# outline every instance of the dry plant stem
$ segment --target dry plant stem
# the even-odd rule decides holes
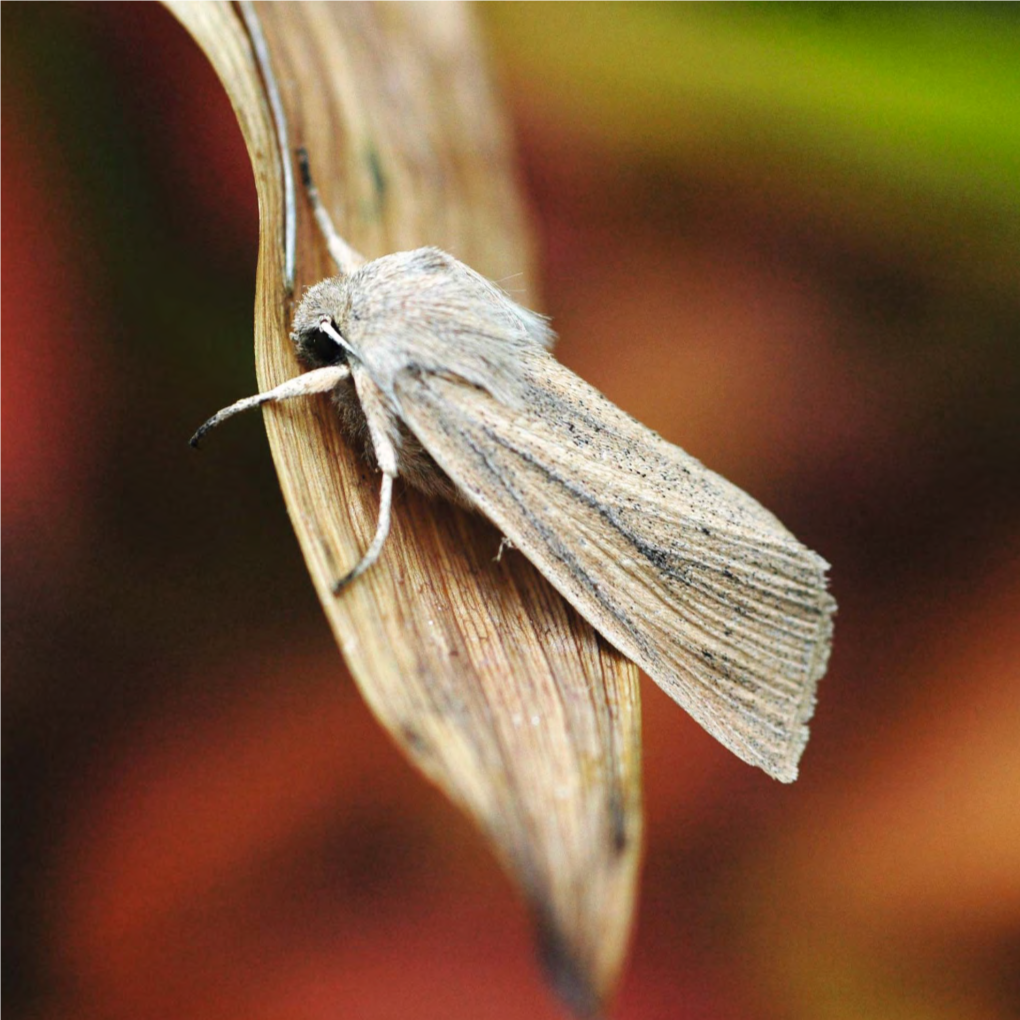
[[[404,751],[482,826],[499,856],[521,885],[538,922],[543,953],[552,981],[578,1014],[598,1014],[618,973],[630,930],[641,841],[639,704],[636,669],[601,641],[517,552],[497,557],[501,536],[480,517],[422,497],[397,483],[390,535],[379,562],[337,599],[330,585],[357,561],[376,529],[378,478],[341,437],[327,396],[271,406],[264,417],[290,516],[334,634],[367,701]],[[492,279],[506,279],[527,268],[528,250],[504,132],[467,10],[459,4],[263,4],[257,6],[294,145],[308,148],[324,203],[346,239],[368,258],[429,243],[445,249]],[[247,36],[236,11],[227,4],[167,3],[207,53],[228,91],[246,138],[255,172],[262,226],[256,302],[256,355],[260,389],[275,387],[300,373],[287,334],[289,308],[283,261],[283,186],[272,122]],[[296,292],[334,272],[306,201],[298,194]]]

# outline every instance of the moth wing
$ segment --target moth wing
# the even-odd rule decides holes
[[[600,634],[636,663],[708,731],[741,758],[786,783],[795,779],[814,707],[816,686],[828,663],[835,604],[826,589],[826,562],[801,544],[755,500],[629,416],[549,356],[544,355],[526,370],[520,405],[514,408],[460,379],[410,369],[397,379],[396,394],[407,426],[473,505],[487,516]]]

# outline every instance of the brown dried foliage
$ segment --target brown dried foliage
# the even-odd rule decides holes
[[[496,558],[501,536],[481,518],[405,489],[398,491],[393,530],[381,562],[337,599],[330,583],[358,559],[374,531],[378,481],[341,436],[327,397],[268,407],[264,420],[290,516],[333,633],[366,700],[407,755],[479,824],[528,899],[552,982],[578,1014],[598,1013],[617,976],[630,930],[641,841],[639,700],[636,669],[597,637],[517,552]],[[369,258],[423,244],[441,246],[495,281],[527,269],[528,246],[505,132],[468,12],[459,4],[265,4],[256,4],[288,120],[291,146],[308,147],[324,199],[349,242]],[[236,9],[228,4],[167,3],[208,55],[230,96],[252,159],[262,219],[254,330],[259,387],[270,388],[300,371],[287,335],[293,299],[285,287],[283,239],[284,189],[275,132],[248,36]],[[296,293],[334,271],[302,195],[297,195]]]

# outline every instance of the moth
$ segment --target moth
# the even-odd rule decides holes
[[[375,563],[383,551],[390,524],[394,480],[398,477],[427,492],[483,513],[597,631],[643,670],[709,732],[739,757],[785,783],[795,779],[815,702],[816,687],[829,659],[835,604],[826,587],[827,562],[800,542],[760,503],[625,413],[555,359],[548,320],[516,304],[505,292],[450,255],[431,246],[366,261],[339,236],[317,194],[303,149],[298,159],[314,213],[339,273],[307,289],[295,313],[291,336],[301,360],[310,370],[266,392],[239,401],[211,417],[190,440],[194,447],[208,430],[238,412],[272,402],[322,393],[331,394],[346,434],[361,444],[381,474],[380,506],[375,537],[356,566],[334,586],[337,594]]]

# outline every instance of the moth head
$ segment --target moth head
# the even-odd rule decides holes
[[[350,290],[345,277],[334,277],[320,282],[306,291],[294,315],[291,337],[301,361],[309,368],[315,368],[346,363],[353,352],[345,336],[351,305]]]

